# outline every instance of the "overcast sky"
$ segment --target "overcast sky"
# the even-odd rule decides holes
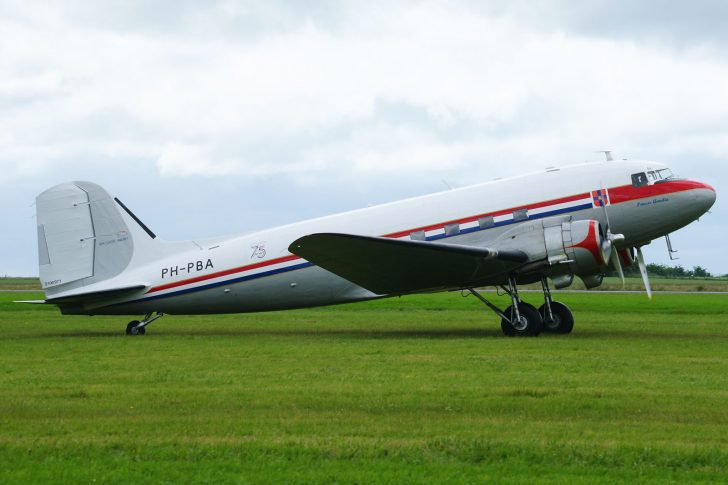
[[[454,187],[598,157],[593,150],[610,149],[620,158],[652,159],[669,164],[678,174],[712,183],[720,193],[712,214],[672,236],[684,266],[703,265],[715,273],[728,273],[724,199],[728,193],[728,1],[628,1],[354,2],[114,1],[0,1],[0,202],[3,232],[0,241],[0,275],[37,275],[34,196],[48,187],[69,180],[90,180],[105,186],[164,239],[184,239],[242,232],[444,189],[443,180]],[[645,254],[652,262],[669,262],[663,241],[655,241]]]

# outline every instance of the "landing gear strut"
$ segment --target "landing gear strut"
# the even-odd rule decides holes
[[[512,305],[503,312],[474,289],[469,287],[469,292],[475,296],[501,317],[501,327],[504,334],[508,336],[538,336],[543,328],[543,321],[540,313],[536,308],[529,304],[521,301],[518,294],[516,280],[514,276],[509,276],[508,281],[508,288],[502,287],[503,290],[511,296]]]
[[[567,334],[572,331],[574,323],[573,315],[569,307],[562,303],[553,301],[546,276],[541,280],[544,297],[544,303],[538,310],[533,306],[520,300],[515,276],[511,275],[508,279],[508,287],[500,286],[511,298],[512,305],[506,310],[502,311],[473,288],[467,290],[485,304],[501,318],[501,329],[506,336],[538,336],[542,330],[550,333]]]
[[[569,307],[562,303],[553,301],[546,277],[542,277],[542,285],[545,303],[538,309],[543,321],[543,330],[546,332],[562,334],[567,334],[572,331],[574,323],[573,315]]]
[[[146,314],[142,321],[135,320],[128,323],[126,329],[126,335],[144,335],[146,326],[157,319],[162,317],[165,314],[158,312],[153,317],[151,312]]]

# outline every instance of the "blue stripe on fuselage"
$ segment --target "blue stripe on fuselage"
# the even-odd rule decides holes
[[[235,278],[219,282],[212,283],[201,286],[176,291],[160,295],[153,296],[116,304],[121,305],[130,304],[144,301],[144,302],[158,299],[186,294],[232,284],[248,281],[313,266],[312,263],[306,262],[291,266]],[[426,240],[431,241],[448,238],[470,233],[492,229],[518,223],[520,223],[552,216],[579,211],[592,208],[592,202],[568,208],[557,209],[539,214],[529,215],[527,220],[520,221],[508,220],[497,222],[493,226],[486,228],[475,227],[462,230],[456,234],[449,235],[443,234],[427,237]]]

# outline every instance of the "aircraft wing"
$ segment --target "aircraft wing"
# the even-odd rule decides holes
[[[289,246],[289,251],[376,294],[402,294],[436,290],[465,288],[502,281],[506,273],[528,261],[526,253],[516,250],[499,251],[495,249],[417,241],[406,241],[386,238],[330,233],[318,233],[301,237]]]

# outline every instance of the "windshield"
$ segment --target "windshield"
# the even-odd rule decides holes
[[[647,185],[652,185],[657,183],[666,182],[670,180],[674,180],[676,178],[670,169],[666,168],[665,169],[651,170],[634,174],[631,175],[633,187],[641,187]]]
[[[657,175],[660,180],[666,180],[675,178],[675,177],[670,169],[666,168],[667,169],[663,169],[657,170]]]

